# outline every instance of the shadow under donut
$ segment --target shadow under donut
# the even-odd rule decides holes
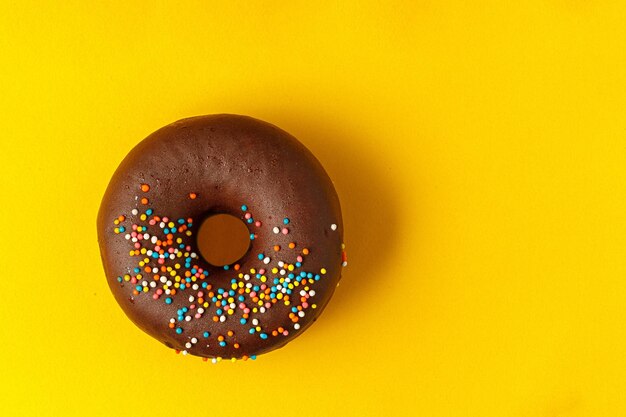
[[[343,120],[310,120],[300,115],[292,115],[281,113],[267,119],[296,137],[311,150],[323,165],[333,182],[338,193],[342,209],[348,266],[344,269],[339,286],[320,319],[335,317],[325,323],[338,321],[339,326],[348,318],[360,315],[365,308],[371,308],[370,300],[375,300],[375,294],[385,287],[384,282],[394,278],[384,273],[392,257],[397,241],[399,208],[398,196],[393,194],[394,183],[393,161],[381,161],[381,154],[374,154],[375,150],[357,145],[361,143],[384,143],[365,136],[364,132],[349,128]]]

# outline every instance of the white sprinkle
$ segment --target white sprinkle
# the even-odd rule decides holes
[[[157,284],[155,281],[151,281],[149,285],[150,285],[151,288],[156,288]]]
[[[191,339],[191,343],[196,344],[198,341],[198,339],[194,337],[194,338]]]
[[[304,317],[305,315],[304,311],[299,311],[298,314],[299,317]]]
[[[171,291],[172,290],[169,289],[165,290],[165,294],[168,295],[172,294],[171,293]]]
[[[198,313],[203,314],[205,312],[204,307],[203,309],[202,307],[198,309]]]
[[[154,274],[157,274],[159,270],[158,268],[154,267],[152,271]]]
[[[148,250],[146,253],[147,256],[151,256],[153,252],[152,250]]]
[[[304,296],[306,295],[306,291],[305,290],[301,290],[300,292],[300,296]]]
[[[247,282],[250,278],[250,275],[249,274],[245,274],[244,277],[244,278]]]
[[[134,237],[130,240],[134,243],[138,242],[138,239],[135,237]]]
[[[126,234],[125,237],[126,240],[128,240],[132,237],[131,236],[130,234]]]
[[[337,229],[337,225],[335,224],[331,224],[330,229],[331,227],[331,230],[335,231]]]
[[[277,227],[275,227],[272,229],[275,234],[276,234],[280,233],[280,229]]]
[[[185,345],[185,347],[189,349],[190,348],[192,347],[192,344],[189,342],[188,341]]]
[[[347,261],[345,261],[342,263],[342,267],[346,267],[348,265]]]
[[[188,302],[192,302],[196,299],[192,296],[190,296],[188,300],[190,301]]]
[[[146,240],[150,239],[150,235],[148,233],[144,233],[143,238]]]
[[[258,318],[257,320],[256,318],[252,320],[252,322],[253,326],[257,326],[259,322],[258,323]]]
[[[216,358],[212,358],[211,361],[214,365],[215,364],[217,363],[217,359]]]
[[[265,313],[266,311],[265,307],[260,307],[259,311],[261,312],[259,313]]]
[[[311,290],[310,289],[309,294],[311,297],[315,296],[316,292],[314,290]]]
[[[149,285],[147,281],[142,281],[141,285],[144,287],[147,287]]]
[[[252,283],[247,283],[246,286],[246,288],[252,288]]]
[[[265,257],[263,260],[264,265],[265,264],[269,264],[271,260],[269,257]]]
[[[131,212],[133,215],[137,215],[138,214],[138,210],[136,209],[132,209]]]
[[[232,309],[234,310],[236,308],[236,304],[235,303],[231,303],[229,306],[231,310]]]
[[[186,321],[188,322],[192,320],[192,316],[189,316],[189,315],[185,317],[185,321]]]
[[[160,228],[165,228],[166,225],[165,222],[160,222],[159,225]]]
[[[185,350],[184,349],[181,353],[183,354],[181,355],[186,355],[189,353]]]
[[[156,244],[157,240],[158,240],[157,236],[152,236],[151,241],[151,243]]]
[[[300,325],[299,323],[295,323],[294,325],[294,329],[296,330],[300,329]]]
[[[192,252],[190,255],[191,258],[196,258],[197,256],[195,252]]]
[[[282,269],[279,271],[280,275],[285,275],[286,273],[287,272],[283,269]]]
[[[282,268],[284,266],[284,262],[283,261],[279,261],[278,264],[278,266]]]
[[[226,320],[226,316],[222,316],[224,315],[220,316],[220,322],[225,322]]]
[[[170,321],[170,323],[175,323],[175,319],[173,318],[171,318]]]
[[[174,254],[170,254],[169,258],[173,260],[174,258],[175,260],[175,255]]]
[[[192,288],[193,290],[197,290],[199,289],[199,285],[197,284],[193,284]]]

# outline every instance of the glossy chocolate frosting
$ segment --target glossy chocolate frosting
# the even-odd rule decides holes
[[[339,201],[332,182],[317,159],[295,138],[275,126],[249,117],[233,115],[212,115],[184,119],[159,129],[137,145],[120,164],[109,183],[98,214],[98,237],[104,269],[113,295],[128,317],[140,328],[169,347],[207,358],[247,358],[278,348],[294,338],[315,321],[331,297],[341,275],[343,228]],[[245,220],[251,234],[251,245],[246,255],[227,269],[209,265],[198,252],[195,233],[206,217],[219,213],[231,214]],[[253,221],[244,218],[247,212]]]

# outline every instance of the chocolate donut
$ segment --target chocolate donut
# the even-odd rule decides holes
[[[340,204],[332,182],[317,159],[294,137],[272,125],[249,117],[233,115],[212,115],[184,119],[157,130],[133,148],[114,173],[103,198],[97,220],[99,246],[109,287],[124,312],[138,327],[167,346],[180,352],[218,361],[222,359],[249,359],[283,346],[313,323],[329,301],[340,279],[346,260]],[[205,219],[216,214],[227,214],[240,218],[249,230],[250,246],[243,257],[230,265],[213,266],[199,253],[196,232]]]

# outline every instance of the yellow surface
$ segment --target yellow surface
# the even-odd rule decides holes
[[[424,1],[356,2],[238,2],[155,5],[150,2],[4,2],[0,5],[0,171],[2,362],[0,369],[0,415],[111,416],[266,415],[333,416],[614,416],[626,414],[626,59],[626,2],[558,0],[509,2]],[[135,144],[158,127],[183,117],[218,112],[244,113],[272,122],[294,134],[318,156],[335,182],[343,205],[350,265],[333,300],[317,324],[285,348],[251,362],[212,364],[176,355],[135,328],[123,315],[106,286],[96,241],[95,219],[101,196],[117,164]]]

